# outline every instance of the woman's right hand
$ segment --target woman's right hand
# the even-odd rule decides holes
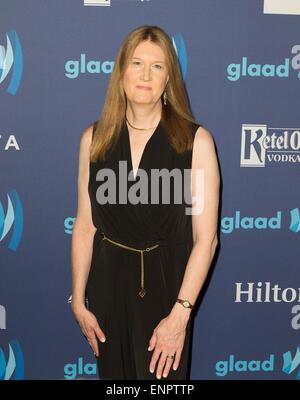
[[[98,343],[96,337],[97,336],[101,342],[105,342],[106,339],[103,331],[102,331],[94,314],[88,310],[84,305],[79,308],[72,308],[73,312],[78,323],[84,335],[88,341],[93,350],[94,353],[98,358],[99,354]]]

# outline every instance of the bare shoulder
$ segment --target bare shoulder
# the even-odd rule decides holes
[[[204,150],[210,148],[214,146],[214,141],[213,134],[206,128],[200,125],[195,134],[194,141],[194,146],[196,151]]]
[[[200,126],[197,130],[195,134],[194,141],[192,159],[192,166],[198,168],[206,168],[210,166],[217,169],[217,160],[216,149],[214,141],[213,134],[206,128]]]
[[[206,192],[207,194],[211,193],[212,187],[216,194],[220,187],[220,173],[219,166],[216,149],[213,136],[211,132],[207,129],[202,126],[200,126],[195,133],[193,150],[192,157],[192,170],[196,172],[199,170],[205,173],[205,178]],[[193,191],[195,191],[195,187],[193,187]],[[211,197],[208,202],[208,204],[211,200]]]
[[[92,141],[93,129],[94,124],[92,123],[85,128],[84,129],[81,134],[80,140],[80,144],[84,146],[85,147],[89,147]]]

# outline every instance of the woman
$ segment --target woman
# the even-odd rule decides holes
[[[219,173],[212,134],[194,120],[190,111],[178,60],[169,36],[158,26],[142,26],[129,33],[118,52],[103,109],[99,120],[84,130],[80,143],[78,185],[78,209],[72,237],[72,310],[96,357],[100,379],[187,379],[192,310],[205,279],[217,245],[217,224],[219,185]],[[155,169],[161,171],[190,172],[191,181],[190,194],[196,198],[195,170],[205,171],[201,195],[204,206],[202,212],[195,212],[194,204],[187,213],[187,201],[175,202],[173,197],[184,189],[174,184],[171,188],[164,182],[153,188],[154,179],[151,174]],[[171,201],[151,201],[150,193],[155,195],[167,187]],[[120,201],[120,192],[127,194],[126,201]]]

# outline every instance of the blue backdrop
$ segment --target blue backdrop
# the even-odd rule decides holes
[[[70,252],[72,231],[77,205],[77,183],[79,140],[83,129],[97,118],[100,113],[117,50],[128,32],[143,24],[158,24],[172,37],[182,68],[193,111],[197,119],[212,132],[216,143],[222,176],[222,188],[220,208],[220,248],[201,293],[193,330],[191,379],[300,379],[300,297],[299,280],[300,198],[299,175],[300,149],[299,89],[300,67],[300,6],[298,1],[256,0],[116,0],[106,1],[60,0],[1,0],[0,9],[0,379],[97,379],[93,355],[70,310],[71,280]]]

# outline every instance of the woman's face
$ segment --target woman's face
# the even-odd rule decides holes
[[[146,104],[156,103],[160,98],[164,90],[168,80],[168,74],[165,56],[161,48],[152,42],[148,41],[143,41],[137,46],[131,59],[128,60],[128,64],[123,77],[123,86],[128,100],[135,103]]]

